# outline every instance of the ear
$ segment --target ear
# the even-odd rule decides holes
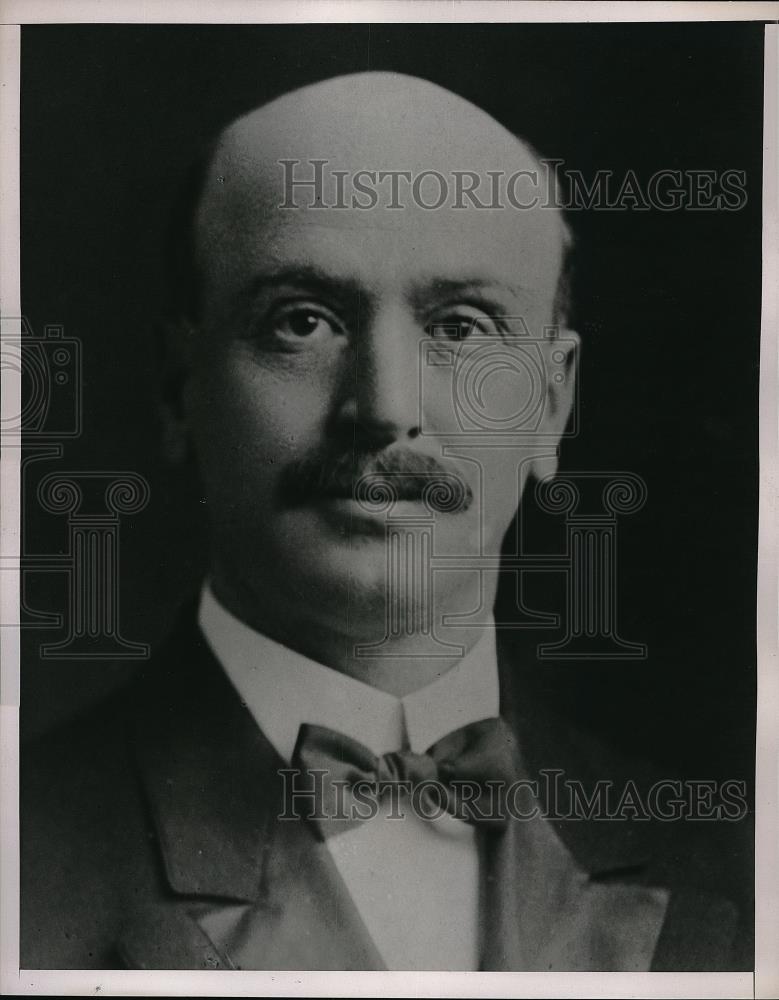
[[[559,445],[572,411],[576,396],[576,381],[580,348],[580,337],[575,331],[563,330],[560,335],[548,340],[544,346],[544,357],[546,380],[546,393],[544,418],[540,428],[543,436],[543,442],[547,447],[544,454],[532,460],[531,473],[538,480],[550,478],[557,473]]]
[[[184,388],[191,375],[193,360],[194,327],[187,321],[182,319],[175,321],[167,321],[159,325],[157,336],[161,376],[159,406],[162,430],[162,452],[167,461],[175,465],[185,464],[191,453],[187,416],[183,398]]]

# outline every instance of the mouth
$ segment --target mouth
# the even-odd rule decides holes
[[[423,510],[429,515],[457,514],[468,509],[473,501],[473,490],[459,473],[445,469],[429,457],[406,452],[372,457],[370,461],[356,462],[345,456],[333,462],[318,460],[306,462],[291,470],[287,481],[282,484],[286,501],[292,505],[320,506],[354,518],[372,521],[390,519],[406,512]]]
[[[430,514],[458,513],[468,508],[473,500],[471,488],[458,476],[452,473],[442,473],[424,477],[402,473],[370,472],[347,484],[333,484],[332,488],[322,492],[322,499],[346,502],[356,510],[360,510],[369,515],[384,514],[392,515],[396,508],[409,506],[422,507]]]
[[[373,535],[384,537],[386,525],[392,521],[416,518],[430,519],[430,510],[421,498],[393,501],[390,510],[385,502],[374,503],[366,499],[360,499],[347,495],[328,495],[315,499],[313,504],[340,533],[347,531],[351,533]]]

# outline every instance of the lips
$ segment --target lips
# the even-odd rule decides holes
[[[433,513],[456,513],[469,507],[473,496],[466,483],[454,473],[432,472],[424,474],[392,473],[367,473],[354,483],[352,495],[357,503],[372,506],[390,507],[401,501],[421,502]]]
[[[390,510],[397,502],[423,503],[432,514],[457,513],[468,509],[473,499],[472,489],[458,472],[444,468],[435,458],[406,449],[399,450],[361,456],[354,453],[309,458],[287,469],[282,479],[282,488],[287,502],[296,505],[325,500],[351,501],[371,515]]]

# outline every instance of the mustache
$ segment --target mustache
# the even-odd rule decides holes
[[[338,498],[354,499],[375,513],[377,507],[388,510],[398,501],[422,501],[432,513],[458,513],[467,510],[473,502],[473,491],[460,473],[446,467],[434,457],[411,450],[399,448],[384,452],[344,451],[312,454],[287,467],[281,478],[282,497],[289,504],[295,506],[319,499]]]

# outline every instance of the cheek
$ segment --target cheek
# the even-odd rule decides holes
[[[203,367],[191,390],[193,405],[193,424],[198,450],[206,449],[217,463],[225,464],[239,457],[243,468],[251,457],[261,462],[283,462],[286,455],[292,457],[314,442],[326,416],[330,402],[330,392],[322,371],[291,369],[290,364],[262,365],[244,352],[235,352],[217,364]]]
[[[489,527],[490,534],[503,533],[515,515],[527,484],[535,451],[520,447],[505,447],[496,448],[484,448],[478,455],[480,467],[480,493],[482,505],[481,515],[483,523]]]
[[[547,375],[541,346],[531,339],[522,343],[509,343],[486,338],[463,345],[458,349],[436,347],[430,351],[422,381],[424,428],[440,433],[458,432],[488,437],[492,434],[499,436],[495,443],[500,443],[500,435],[508,433],[532,433],[538,430],[543,419],[546,396]]]

